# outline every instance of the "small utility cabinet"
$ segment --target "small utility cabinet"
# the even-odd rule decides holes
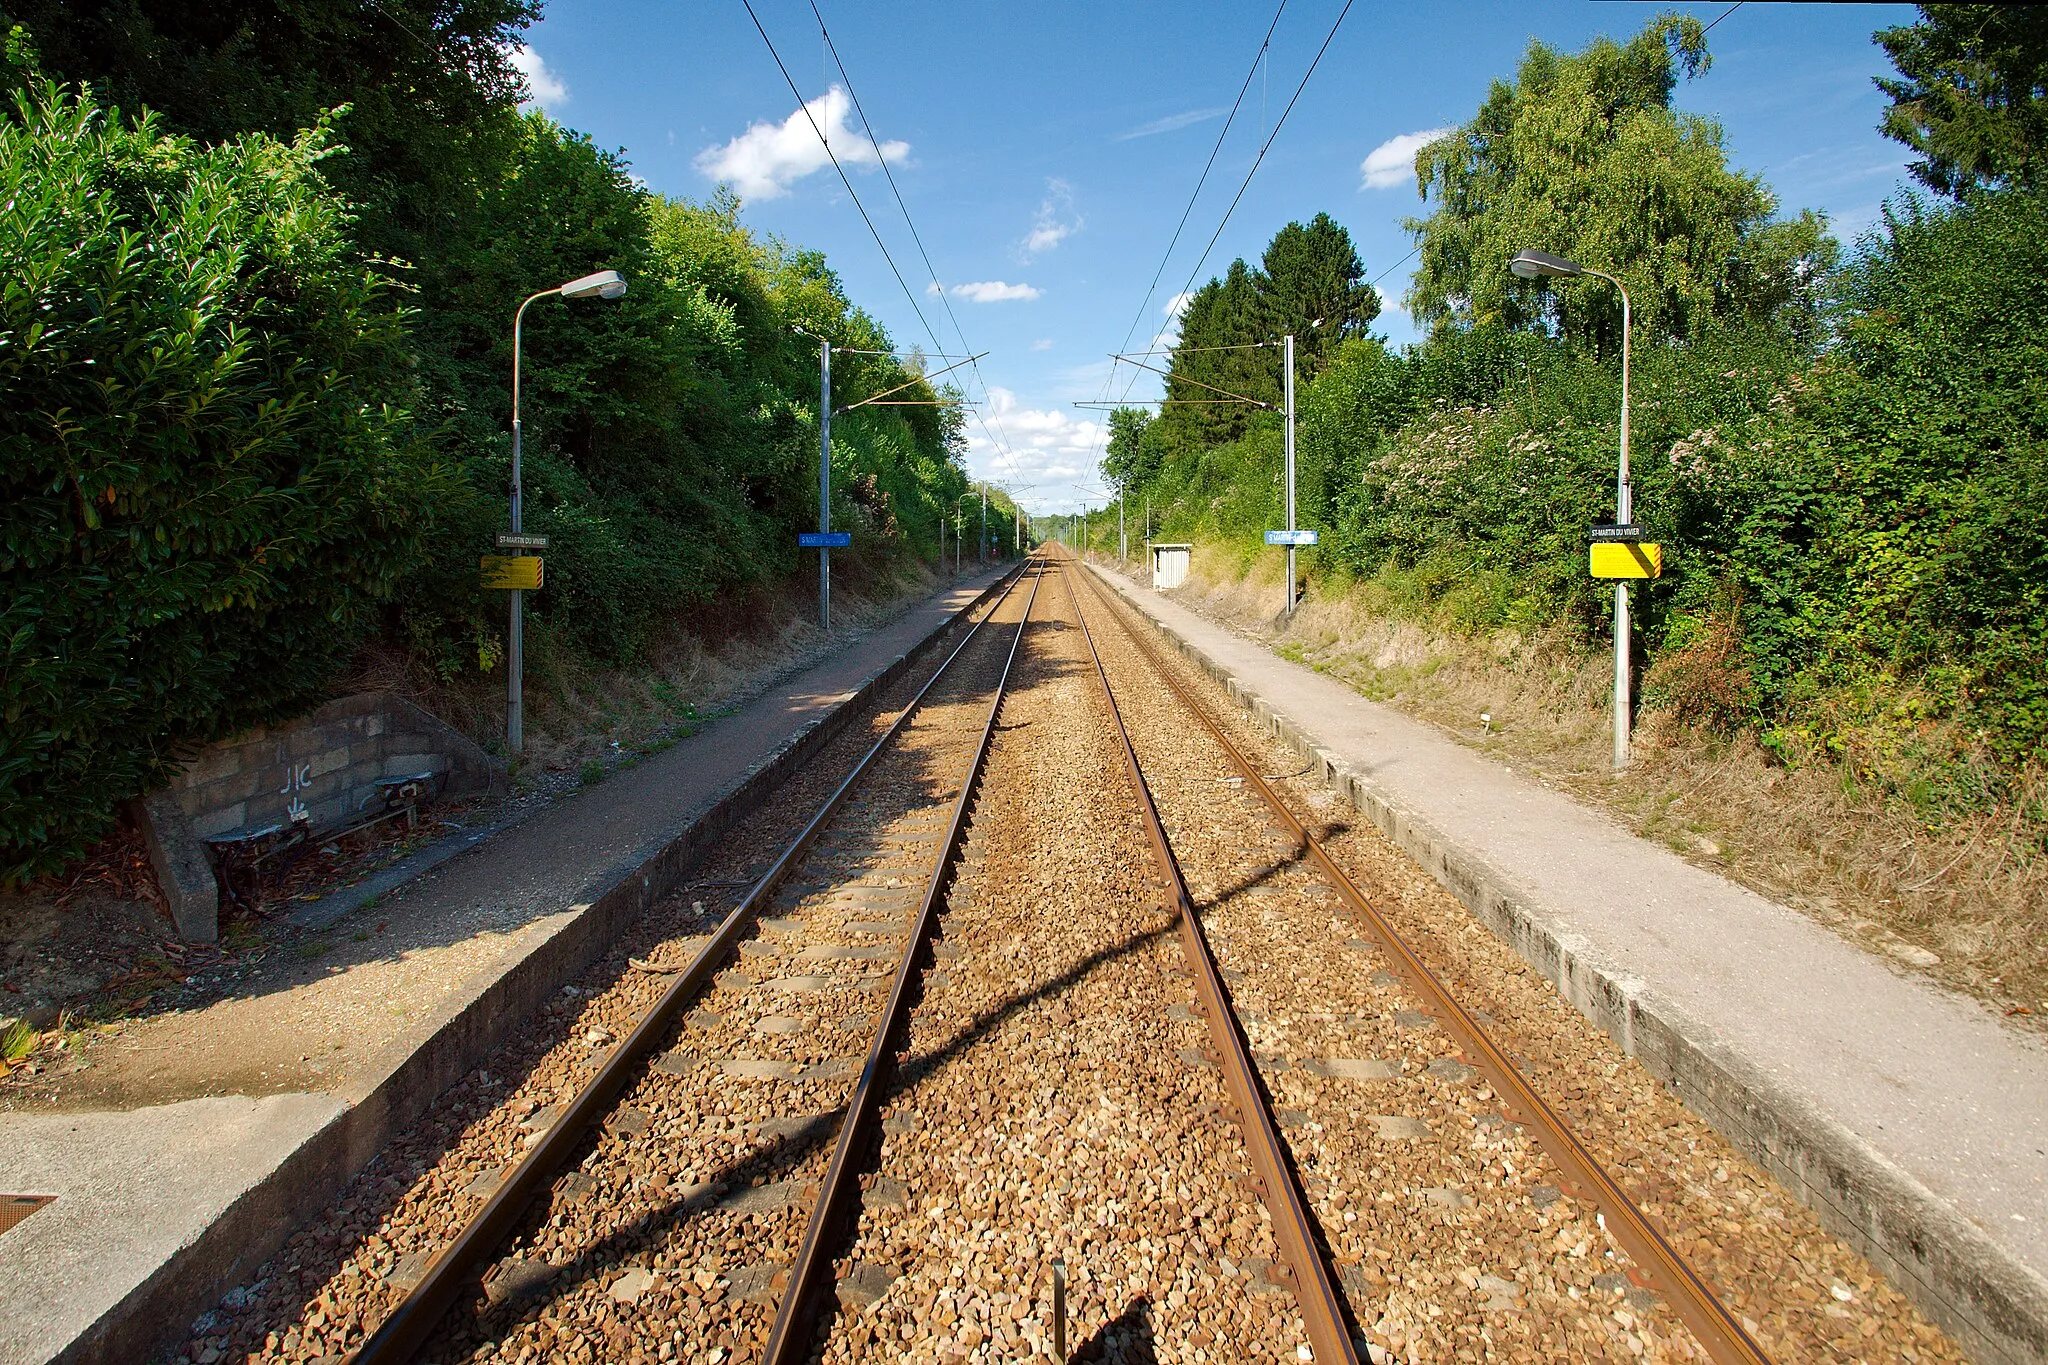
[[[1188,574],[1192,545],[1184,543],[1150,543],[1148,547],[1151,555],[1152,585],[1155,590],[1169,590],[1180,586]]]

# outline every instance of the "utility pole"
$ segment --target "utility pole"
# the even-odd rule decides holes
[[[1285,357],[1284,368],[1285,434],[1284,440],[1285,484],[1285,512],[1286,530],[1291,533],[1296,529],[1295,464],[1295,337],[1290,333],[1284,337]],[[1285,585],[1286,600],[1285,613],[1291,616],[1295,606],[1296,590],[1295,546],[1290,542],[1286,548]]]
[[[989,548],[987,517],[987,506],[986,485],[980,487],[981,505],[981,529],[978,550],[978,563],[986,564]]]
[[[830,448],[831,380],[830,363],[831,345],[829,339],[821,338],[820,462],[819,475],[820,503],[818,528],[821,534],[830,533]],[[829,548],[821,544],[819,548],[819,583],[821,628],[828,633],[830,629],[829,606],[830,579],[829,574]]]
[[[1125,505],[1126,495],[1123,486],[1118,488],[1119,557],[1120,565],[1128,560],[1128,544],[1125,523]]]

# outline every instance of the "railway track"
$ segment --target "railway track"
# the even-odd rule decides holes
[[[1768,1358],[1733,1314],[1602,1165],[1572,1128],[1538,1093],[1507,1053],[1371,902],[1203,705],[1180,683],[1160,650],[1083,570],[1061,563],[1070,593],[1080,581],[1100,616],[1117,621],[1123,639],[1208,743],[1223,754],[1236,777],[1222,780],[1251,792],[1283,832],[1282,865],[1304,862],[1353,924],[1377,948],[1383,985],[1400,985],[1419,1009],[1393,1012],[1395,1029],[1440,1029],[1454,1049],[1423,1068],[1447,1089],[1483,1078],[1500,1102],[1492,1116],[1494,1132],[1525,1128],[1561,1175],[1554,1189],[1597,1208],[1598,1222],[1631,1258],[1632,1281],[1653,1289],[1718,1365],[1766,1365]],[[1241,1039],[1243,1023],[1220,998],[1228,995],[1219,975],[1196,966],[1196,987],[1234,1090],[1267,1097],[1264,1078]],[[1300,1087],[1305,1097],[1329,1098],[1329,1081],[1397,1079],[1400,1067],[1382,1057],[1322,1058],[1322,1067],[1297,1071],[1325,1083]],[[1315,1259],[1313,1235],[1319,1230],[1288,1164],[1289,1180],[1275,1198],[1275,1178],[1261,1171],[1275,1222],[1299,1221],[1302,1233],[1289,1241],[1303,1260]],[[1192,959],[1207,952],[1191,945],[1203,932],[1162,824],[1148,794],[1143,798],[1161,862],[1172,865]],[[1395,1114],[1370,1116],[1381,1139],[1415,1141],[1429,1125],[1423,1117]],[[1294,1277],[1307,1302],[1324,1300],[1329,1282],[1320,1265],[1295,1264]],[[1281,982],[1266,981],[1269,995],[1298,1011],[1304,980],[1298,975]],[[1242,933],[1245,961],[1273,961],[1271,936]],[[1438,1204],[1454,1207],[1469,1194],[1440,1185]],[[1329,1131],[1306,1110],[1291,1111],[1298,1127]],[[1129,760],[1133,783],[1146,790],[1134,747]],[[1283,1053],[1266,1064],[1275,1073],[1293,1069]],[[1270,1105],[1261,1103],[1264,1123],[1277,1132]],[[1505,1282],[1496,1277],[1498,1296],[1513,1297]],[[1200,815],[1212,821],[1214,802],[1207,802]],[[1390,1051],[1402,1050],[1398,1039],[1386,1039]],[[1074,610],[1085,617],[1077,593]]]
[[[1070,559],[1038,557],[807,816],[780,816],[795,837],[737,836],[723,875],[697,882],[691,932],[656,941],[623,985],[560,1012],[577,1020],[508,1098],[481,1072],[451,1091],[450,1109],[477,1116],[450,1154],[431,1160],[403,1198],[273,1323],[242,1328],[252,1359],[347,1360],[755,1362],[1011,1359],[1289,1361],[1618,1358],[1766,1360],[1748,1331],[1530,1084],[1489,1026],[1376,909],[1301,816],[1147,634]]]
[[[358,1365],[393,1365],[413,1359],[460,1296],[473,1292],[479,1271],[594,1125],[608,1121],[612,1140],[630,1142],[646,1134],[659,1099],[640,1095],[648,1107],[617,1104],[621,1091],[677,1089],[702,1068],[696,1040],[648,1065],[648,1055],[669,1041],[681,1012],[709,991],[716,1007],[698,1013],[696,1034],[722,1036],[727,1052],[769,1052],[725,1058],[713,1086],[742,1092],[757,1082],[784,1082],[804,1111],[764,1119],[751,1132],[768,1137],[775,1151],[723,1162],[705,1143],[685,1172],[715,1177],[689,1181],[679,1192],[684,1206],[752,1212],[808,1200],[815,1208],[795,1273],[769,1336],[768,1359],[789,1359],[817,1289],[814,1251],[841,1210],[842,1174],[866,1141],[889,1044],[915,991],[917,971],[1040,580],[1036,566],[1015,579],[843,781],[692,956],[589,1079],[539,1132],[532,1146],[353,1356]],[[894,962],[888,996],[863,1059],[832,1054],[831,1037],[869,1026],[876,965]],[[972,654],[984,627],[1001,616],[1020,582],[1028,583],[1021,618],[1004,652],[977,661]],[[808,1168],[820,1138],[838,1131],[820,1190]],[[932,787],[955,786],[946,818],[931,819]],[[752,1166],[773,1170],[774,1182],[754,1176],[733,1196],[734,1179]],[[754,964],[778,968],[793,957],[803,970],[769,976]],[[756,1046],[759,1039],[794,1039],[805,1039],[780,1049]],[[742,1114],[751,1106],[741,1097],[715,1107]],[[992,659],[1001,666],[991,682],[983,678]],[[917,864],[915,881],[903,876],[906,861]],[[984,709],[974,703],[982,689],[992,693]],[[524,1261],[499,1275],[519,1279]]]

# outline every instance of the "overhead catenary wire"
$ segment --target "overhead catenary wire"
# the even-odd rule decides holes
[[[884,155],[843,60],[838,53],[815,0],[811,0],[810,7],[819,26],[826,51],[845,85],[849,99],[874,150],[889,187],[943,307],[960,343],[970,354],[973,349],[966,339],[948,294],[938,276]],[[985,435],[1018,478],[1023,474],[1009,448],[1009,440],[986,380],[979,368],[977,360],[972,366],[972,371],[983,392],[1002,438],[1000,442],[977,411],[975,415]],[[935,346],[944,345],[926,324]]]
[[[1284,127],[1294,107],[1319,65],[1356,0],[1347,0],[1343,7],[1262,146],[1194,268],[1180,293],[1184,295],[1191,291],[1192,287],[1268,152]]]
[[[1186,297],[1192,289],[1193,285],[1239,204],[1266,155],[1280,134],[1300,97],[1322,60],[1356,0],[1347,0],[1288,101],[1281,114],[1264,140],[1252,164],[1225,211],[1209,241],[1190,273],[1186,283],[1175,297]],[[1136,384],[1138,376],[1134,374],[1123,395],[1128,398],[1130,388]],[[1271,28],[1261,48],[1262,58],[1271,40]],[[1147,300],[1141,307],[1139,315],[1142,319],[1144,310],[1149,304],[1151,292],[1148,288]],[[1113,382],[1114,370],[1113,365],[1110,380],[1105,383],[1104,395],[1106,399],[1109,382]],[[1253,72],[1258,69],[1258,59],[1254,59]],[[1277,11],[1273,24],[1277,26],[1279,15]],[[1246,87],[1248,87],[1251,73],[1247,74]],[[1126,344],[1131,333],[1126,333]],[[1174,240],[1178,241],[1178,228]],[[1207,173],[1205,167],[1204,180]]]
[[[921,308],[832,148],[825,132],[821,129],[749,0],[742,0],[742,4],[768,49],[771,56],[840,179],[920,323],[937,348],[943,345]]]
[[[1244,80],[1207,159],[1139,307],[1117,351],[1124,351],[1147,314],[1153,296],[1211,172],[1252,82],[1259,70],[1288,1],[1280,0],[1257,52],[1247,70]],[[1107,399],[1115,374],[1113,365],[1110,375],[1105,377],[1102,398]]]

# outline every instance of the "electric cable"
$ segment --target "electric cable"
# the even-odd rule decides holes
[[[1236,98],[1177,224],[1173,234],[1137,311],[1118,349],[1119,353],[1126,350],[1139,325],[1143,322],[1161,279],[1216,161],[1235,118],[1269,48],[1273,34],[1288,2],[1281,0],[1242,83]],[[1106,400],[1114,380],[1115,368],[1113,364],[1110,376],[1105,378],[1102,396]]]
[[[943,344],[924,315],[907,283],[829,143],[829,139],[817,123],[776,48],[754,10],[750,0],[741,1],[810,125],[887,263],[919,321],[933,341],[935,347],[942,349]]]
[[[903,217],[948,318],[964,351],[973,352],[916,227],[861,104],[848,71],[836,48],[817,4],[812,0],[811,9],[818,24],[827,52],[845,84],[849,98],[874,149],[888,185]],[[984,393],[1002,440],[998,441],[979,412],[974,414],[984,433],[1010,466],[1013,474],[1021,480],[1022,474],[1009,448],[1009,441],[988,385],[976,360],[971,368]],[[934,345],[944,345],[934,333]]]
[[[1264,143],[1198,261],[1181,293],[1186,294],[1203,267],[1273,143],[1278,137],[1301,94],[1314,73],[1356,0],[1347,0],[1297,87]]]

